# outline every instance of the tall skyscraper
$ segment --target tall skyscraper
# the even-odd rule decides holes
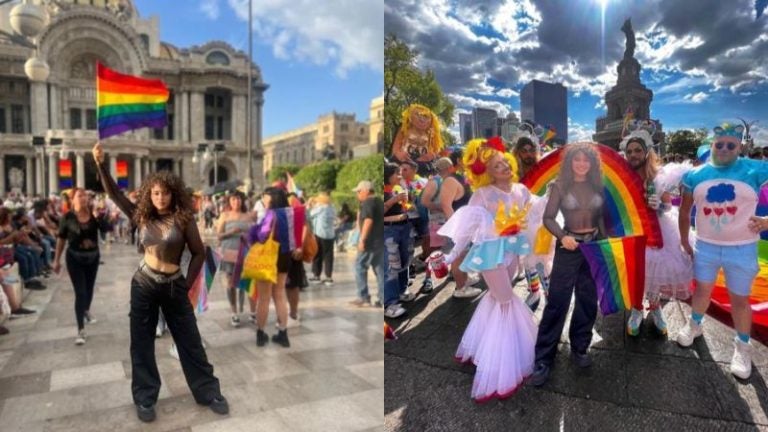
[[[472,119],[472,114],[459,114],[459,133],[460,131],[461,144],[463,144],[474,138],[473,132]]]
[[[497,117],[497,113],[495,110],[486,108],[474,108],[472,114],[473,133],[475,138],[489,138],[498,135]]]
[[[524,86],[521,92],[521,120],[530,120],[543,127],[551,126],[554,127],[557,133],[556,140],[565,143],[568,139],[568,134],[567,121],[568,117],[567,104],[567,90],[562,84],[554,84],[536,80],[533,80]]]

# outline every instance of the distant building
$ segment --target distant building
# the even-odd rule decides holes
[[[368,123],[369,137],[367,145],[360,145],[353,147],[354,158],[366,157],[378,153],[383,153],[384,141],[383,137],[384,125],[384,98],[383,95],[371,100],[369,111],[369,118]]]
[[[472,114],[459,114],[459,127],[461,142],[465,143],[469,141],[474,138],[472,122]]]
[[[557,133],[557,138],[567,141],[568,133],[568,127],[567,90],[562,84],[554,84],[536,80],[533,80],[524,86],[521,92],[521,116],[522,120],[530,120],[543,127],[551,126],[554,127]]]
[[[502,120],[500,129],[499,134],[502,138],[508,142],[512,140],[514,134],[517,132],[520,122],[516,115],[513,113],[509,113],[506,118]]]
[[[496,110],[485,108],[474,108],[472,112],[472,116],[473,134],[474,138],[489,138],[498,135],[497,114]]]

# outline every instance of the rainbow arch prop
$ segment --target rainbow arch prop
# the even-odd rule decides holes
[[[609,237],[646,236],[646,244],[650,247],[663,247],[663,242],[657,215],[646,205],[644,187],[642,179],[619,153],[607,146],[600,144],[595,144],[596,148],[600,157],[605,187],[605,224]],[[561,147],[545,156],[537,165],[520,180],[534,194],[542,196],[546,193],[547,185],[556,179],[561,167],[564,148]]]

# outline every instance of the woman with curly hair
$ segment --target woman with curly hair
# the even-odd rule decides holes
[[[504,398],[510,396],[533,370],[536,329],[532,313],[522,300],[514,294],[512,282],[516,273],[520,255],[528,254],[532,248],[523,232],[531,207],[537,202],[536,207],[543,206],[543,202],[531,194],[525,186],[517,182],[517,163],[514,157],[506,151],[501,138],[470,140],[465,151],[463,161],[473,192],[468,205],[458,209],[437,233],[451,239],[455,245],[445,261],[449,263],[466,254],[459,267],[463,272],[480,272],[488,287],[488,293],[480,301],[465,331],[455,356],[457,361],[474,363],[477,367],[471,394],[478,403],[494,398]]]
[[[122,194],[104,164],[104,152],[98,141],[92,150],[103,187],[110,197],[138,228],[139,251],[144,255],[131,283],[130,330],[131,335],[132,391],[140,421],[150,422],[155,419],[155,406],[159,393],[161,381],[157,367],[154,348],[158,311],[162,310],[177,347],[185,377],[197,403],[208,406],[217,414],[227,414],[229,409],[226,399],[221,395],[219,381],[214,375],[212,365],[208,362],[188,295],[188,291],[200,272],[205,256],[204,247],[195,221],[191,199],[180,179],[167,171],[150,174],[140,186],[135,204]],[[185,246],[189,248],[192,257],[185,279],[182,274],[180,263]]]
[[[544,225],[557,239],[547,302],[539,327],[535,350],[536,358],[536,367],[531,378],[531,385],[542,386],[547,380],[556,355],[558,345],[572,297],[575,290],[575,304],[569,331],[572,361],[579,367],[586,368],[592,364],[587,352],[590,343],[597,310],[597,297],[596,286],[587,261],[579,248],[579,243],[605,238],[606,231],[603,220],[604,192],[600,161],[594,143],[574,143],[566,146],[559,176],[552,186],[543,219]],[[563,214],[564,226],[560,226],[556,219],[559,212]]]

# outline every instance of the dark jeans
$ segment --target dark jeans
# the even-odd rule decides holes
[[[549,366],[553,364],[559,340],[563,329],[571,298],[575,287],[575,303],[570,325],[569,336],[572,351],[582,354],[586,353],[591,341],[593,326],[596,318],[597,308],[597,300],[596,287],[587,262],[580,250],[570,251],[561,247],[559,240],[556,244],[556,250],[550,280],[550,288],[547,301],[539,327],[535,350],[536,363],[543,363]]]
[[[155,357],[155,333],[158,320],[158,313],[161,308],[166,322],[176,345],[184,375],[196,402],[206,405],[210,403],[214,397],[220,396],[220,387],[218,379],[213,375],[213,367],[208,361],[197,326],[192,306],[188,297],[188,287],[183,277],[164,283],[158,283],[137,270],[131,283],[130,331],[131,335],[132,387],[134,404],[154,405],[157,401],[161,383]]]
[[[335,239],[325,239],[315,236],[318,247],[318,251],[313,260],[312,265],[312,272],[316,279],[320,277],[321,271],[324,267],[324,272],[327,279],[331,279],[332,275],[334,260],[334,247]]]
[[[399,302],[399,297],[407,290],[408,274],[408,267],[411,261],[413,254],[413,241],[411,237],[412,224],[408,223],[403,224],[385,225],[384,232],[385,252],[387,257],[385,261],[385,266],[384,305],[388,306]]]
[[[100,257],[98,250],[88,253],[79,253],[67,250],[65,258],[68,273],[74,289],[75,295],[75,312],[79,331],[84,328],[84,317],[85,311],[89,311],[93,299],[95,282],[99,265]]]
[[[43,264],[41,255],[31,248],[31,247],[23,245],[16,245],[14,248],[14,258],[19,264],[19,271],[23,280],[27,281],[31,278],[38,276],[42,270]]]

